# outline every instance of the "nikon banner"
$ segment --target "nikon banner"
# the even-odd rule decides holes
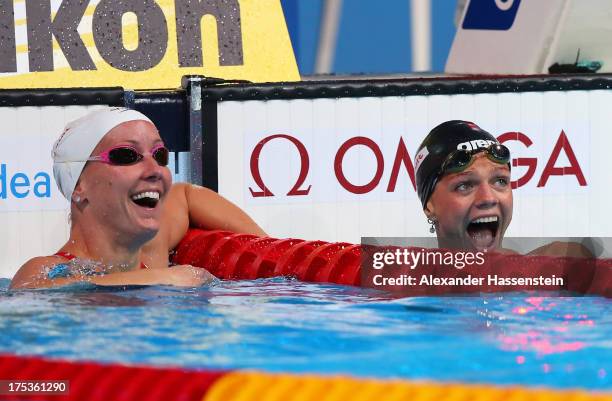
[[[256,82],[300,80],[298,70],[279,0],[10,0],[0,0],[0,88],[36,88],[121,86],[132,89],[173,88],[180,86],[181,75],[195,74],[232,79],[244,79]]]

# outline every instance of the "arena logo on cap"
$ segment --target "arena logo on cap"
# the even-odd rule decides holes
[[[462,150],[467,150],[469,151],[481,148],[486,148],[493,144],[498,143],[495,141],[489,140],[485,140],[479,139],[481,140],[474,140],[466,142],[461,143],[457,145],[457,149]]]
[[[120,85],[131,89],[174,88],[180,85],[180,77],[188,74],[247,79],[257,82],[299,80],[299,75],[279,0],[106,0],[74,1],[29,0],[25,2],[0,1],[0,81],[3,88],[74,87],[76,81],[83,87]]]

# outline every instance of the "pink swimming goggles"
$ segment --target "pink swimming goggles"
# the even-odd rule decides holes
[[[125,145],[121,145],[109,149],[96,156],[92,156],[87,159],[87,161],[98,161],[118,166],[127,166],[135,164],[143,160],[144,155],[140,153],[133,147]],[[151,150],[151,154],[154,160],[161,166],[167,166],[169,161],[169,151],[163,144],[155,147]]]

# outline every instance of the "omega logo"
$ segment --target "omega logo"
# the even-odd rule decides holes
[[[373,139],[362,136],[355,136],[342,143],[335,153],[333,164],[333,173],[339,185],[350,193],[357,194],[366,194],[378,187],[382,179],[385,167],[385,158],[379,145]],[[272,197],[276,195],[266,185],[262,177],[259,164],[262,150],[266,144],[273,140],[282,140],[289,141],[296,149],[300,158],[300,165],[299,176],[286,195],[291,196],[303,196],[309,194],[313,184],[306,183],[311,165],[309,152],[305,145],[297,138],[288,134],[274,134],[264,138],[254,147],[250,156],[250,169],[256,188],[249,187],[250,192],[253,197]],[[545,166],[537,182],[537,188],[545,187],[551,176],[574,176],[580,186],[587,186],[586,178],[566,134],[562,129],[546,161]],[[366,184],[357,184],[350,181],[345,174],[345,157],[355,146],[361,146],[367,148],[375,158],[376,162],[375,170],[371,171],[371,178]],[[385,192],[395,192],[400,171],[404,170],[411,182],[413,190],[416,190],[415,177],[415,168],[403,138],[400,137],[394,155],[390,176],[385,188]],[[538,157],[517,157],[512,159],[512,167],[527,167],[523,175],[511,182],[512,188],[516,189],[525,185],[533,179],[539,161]],[[497,137],[500,143],[516,141],[528,148],[534,144],[529,136],[520,132],[507,132]],[[571,165],[562,167],[556,166],[562,151]],[[472,144],[469,146],[481,146],[481,144]]]

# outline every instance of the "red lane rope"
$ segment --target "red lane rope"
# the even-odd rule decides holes
[[[370,280],[372,271],[363,272],[361,266],[370,248],[358,244],[336,243],[290,239],[261,238],[250,235],[236,234],[225,231],[206,231],[192,228],[178,246],[172,262],[179,264],[188,264],[205,268],[220,279],[253,279],[280,276],[290,276],[306,282],[315,282],[359,286]],[[509,277],[514,276],[519,277],[527,271],[534,274],[539,273],[550,277],[554,274],[565,278],[567,283],[562,289],[608,296],[612,296],[612,259],[584,259],[565,257],[490,254],[489,257],[488,270],[483,273],[502,273]],[[441,266],[434,266],[428,270],[435,275],[444,274],[457,277],[466,272],[459,270],[442,272]],[[499,291],[499,288],[485,286],[484,291]],[[452,292],[461,292],[466,289],[454,288]],[[528,289],[524,287],[514,287],[514,290]],[[427,294],[434,295],[435,289]]]

